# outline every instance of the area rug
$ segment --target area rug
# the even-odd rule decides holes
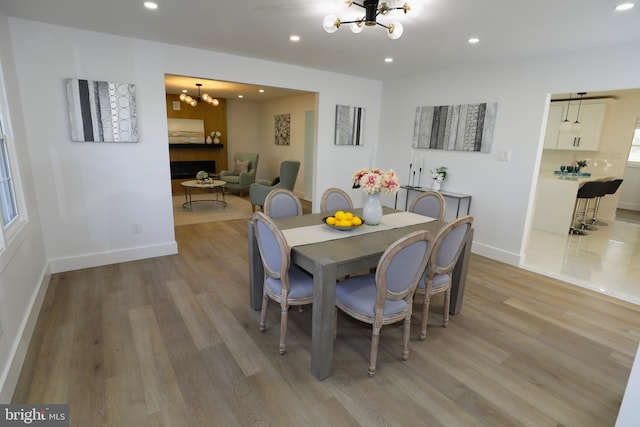
[[[227,204],[225,207],[218,203],[205,202],[197,203],[193,203],[193,209],[184,208],[185,195],[177,195],[173,196],[174,225],[176,226],[208,222],[222,221],[226,220],[251,218],[252,211],[250,202],[244,199],[234,195],[227,194],[225,197]],[[215,194],[209,193],[193,193],[192,200],[194,201],[208,199],[215,199]]]

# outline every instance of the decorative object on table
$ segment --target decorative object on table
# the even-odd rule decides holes
[[[399,179],[393,168],[385,172],[378,168],[372,168],[370,169],[360,169],[355,172],[352,179],[353,184],[353,188],[362,188],[368,197],[363,207],[363,211],[362,216],[365,223],[369,225],[375,225],[380,224],[382,217],[382,206],[379,197],[381,191],[387,194],[396,194],[399,188]]]
[[[440,191],[441,182],[446,178],[447,174],[447,167],[442,166],[435,169],[430,169],[429,173],[432,180],[431,189],[435,191]]]
[[[72,141],[83,142],[138,142],[136,96],[135,84],[76,79],[65,79],[71,135]]]
[[[290,145],[290,130],[291,114],[281,114],[279,115],[275,115],[275,145]]]
[[[219,131],[212,131],[210,135],[210,136],[212,139],[214,144],[220,144],[221,142],[220,138],[221,136],[221,132]]]
[[[362,145],[362,131],[365,109],[362,107],[355,107],[340,105],[336,105],[335,130],[335,145],[354,145],[358,146]]]
[[[204,184],[213,182],[213,178],[210,177],[208,172],[202,170],[198,172],[197,171],[196,178],[197,180]]]
[[[361,218],[349,211],[337,210],[334,215],[325,217],[323,218],[323,222],[330,227],[341,231],[345,231],[357,228],[363,224],[363,222]]]
[[[497,102],[491,103],[465,104],[461,105],[416,107],[413,141],[413,148],[421,148],[479,152],[488,153],[491,149],[497,109]]]
[[[205,141],[207,145],[208,144],[212,144],[213,141],[212,140],[211,136],[207,136]]]
[[[574,169],[574,170],[576,173],[580,172],[581,168],[584,168],[588,166],[588,164],[587,160],[580,160],[576,161],[576,166]]]

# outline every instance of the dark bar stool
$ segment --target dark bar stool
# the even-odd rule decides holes
[[[613,179],[615,180],[605,181],[606,184],[603,188],[600,196],[596,197],[594,209],[592,209],[593,215],[590,224],[598,226],[606,226],[609,225],[605,222],[597,219],[598,210],[600,203],[601,198],[606,195],[610,195],[615,194],[622,183],[624,179]]]
[[[589,224],[586,218],[590,200],[600,196],[607,183],[606,181],[591,181],[583,184],[578,191],[575,204],[573,221],[569,231],[570,234],[583,235],[589,234],[583,230],[595,231],[597,228]],[[582,211],[579,206],[583,205]]]

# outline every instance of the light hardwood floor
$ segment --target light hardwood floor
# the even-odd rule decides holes
[[[311,309],[290,312],[287,354],[278,355],[279,317],[278,306],[271,304],[266,333],[258,332],[259,314],[248,307],[247,234],[246,219],[183,226],[175,228],[180,255],[150,259],[57,274],[52,278],[13,401],[17,403],[70,403],[71,426],[448,426],[613,426],[640,336],[640,307],[481,257],[472,256],[462,313],[451,317],[449,328],[441,328],[441,296],[433,300],[427,339],[419,342],[419,310],[414,314],[409,361],[401,361],[401,326],[382,328],[376,377],[367,377],[371,327],[339,315],[333,376],[319,383],[310,374]]]

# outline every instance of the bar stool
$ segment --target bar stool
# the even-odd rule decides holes
[[[584,231],[585,230],[595,231],[597,228],[589,224],[586,217],[590,200],[599,196],[607,184],[607,181],[592,181],[584,183],[578,190],[574,210],[573,221],[569,231],[570,234],[583,235],[589,234]],[[580,205],[584,206],[581,211]]]
[[[624,179],[613,179],[615,180],[605,181],[606,184],[603,188],[600,196],[596,197],[594,209],[592,209],[593,215],[590,224],[600,226],[606,226],[609,225],[605,222],[597,219],[598,209],[600,204],[601,198],[606,195],[610,195],[615,194],[622,183]]]

